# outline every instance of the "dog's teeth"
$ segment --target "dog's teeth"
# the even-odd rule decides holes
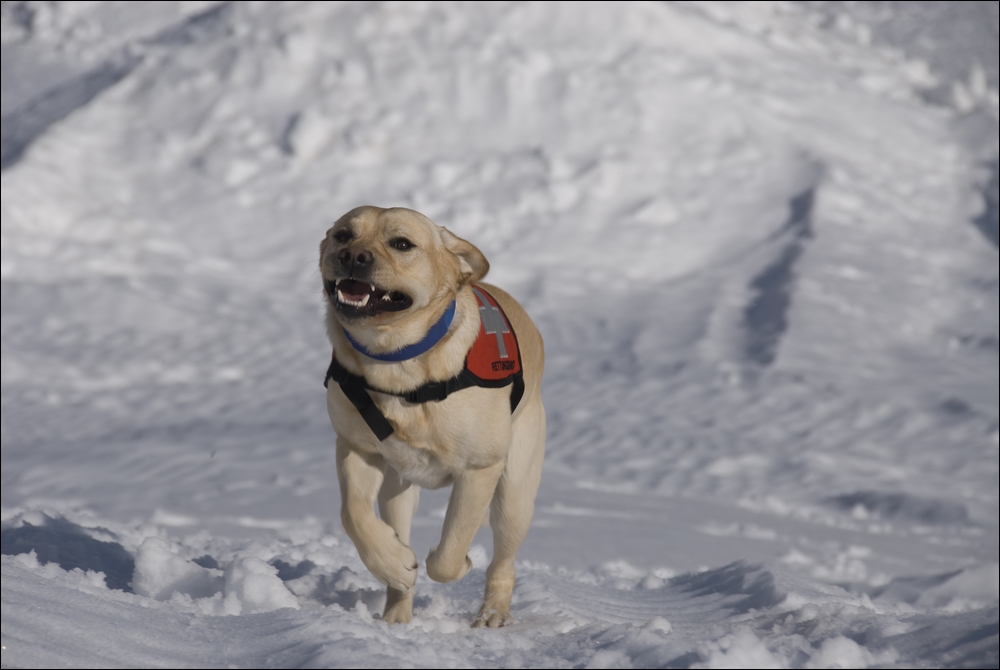
[[[372,293],[376,292],[377,289],[376,288],[374,284],[370,284],[370,288]]]
[[[389,294],[387,293],[386,293],[382,296],[381,300],[384,301],[391,301],[391,298]]]
[[[341,290],[337,289],[336,294],[337,292],[337,298],[339,302],[345,303],[347,302]]]
[[[369,301],[370,295],[371,294],[365,294],[359,303],[356,303],[361,307],[363,307],[367,305]]]

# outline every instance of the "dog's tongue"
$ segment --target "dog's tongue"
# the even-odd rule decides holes
[[[349,279],[345,279],[338,283],[337,288],[347,298],[353,301],[356,301],[371,293],[371,284]]]

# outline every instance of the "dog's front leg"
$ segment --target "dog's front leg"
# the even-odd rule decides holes
[[[505,465],[504,460],[486,468],[466,471],[455,480],[446,514],[440,543],[428,556],[426,565],[428,576],[435,581],[448,582],[459,580],[471,569],[472,565],[467,553],[473,539],[483,520]]]
[[[337,438],[337,469],[342,501],[341,516],[345,530],[354,543],[364,564],[379,581],[399,591],[407,592],[414,586],[417,574],[417,564],[414,553],[398,537],[396,531],[376,516],[374,506],[383,480],[386,463],[380,455],[362,453],[353,449],[342,437]]]
[[[380,517],[395,530],[400,541],[409,547],[411,523],[417,508],[420,490],[417,486],[403,480],[393,466],[385,466],[384,479],[378,497]],[[412,619],[414,588],[403,592],[388,585],[386,605],[381,619],[389,624],[398,623],[409,623]]]

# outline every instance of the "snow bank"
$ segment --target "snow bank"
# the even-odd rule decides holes
[[[730,668],[734,669],[745,668],[781,668],[785,666],[767,648],[765,644],[752,632],[748,630],[741,630],[723,638],[710,646],[707,660],[691,667],[710,668]]]
[[[278,570],[252,555],[244,553],[237,556],[235,560],[226,567],[225,572],[224,606],[226,614],[234,615],[265,612],[283,608],[299,609],[299,603],[278,577]]]
[[[3,556],[4,662],[24,666],[44,665],[62,658],[96,658],[108,666],[147,665],[168,654],[174,665],[195,666],[224,659],[243,664],[354,666],[404,662],[420,667],[576,665],[586,667],[857,667],[907,665],[922,658],[983,663],[995,657],[996,607],[928,617],[912,607],[896,609],[834,587],[820,587],[800,575],[741,563],[673,577],[620,562],[581,572],[521,562],[513,610],[519,622],[503,631],[474,631],[467,625],[479,603],[486,574],[476,566],[463,582],[440,586],[419,575],[414,623],[409,626],[384,627],[376,618],[384,602],[384,590],[365,569],[350,545],[321,531],[296,531],[296,539],[245,542],[235,546],[201,535],[173,541],[149,535],[136,547],[134,594],[107,587],[102,574],[40,563],[33,553]],[[151,529],[92,519],[133,537]],[[205,566],[217,561],[205,549],[220,557],[225,570]],[[980,636],[968,636],[969,626],[985,632]],[[58,614],[46,608],[49,602],[59,602]],[[933,631],[933,640],[915,633],[919,630]],[[199,555],[196,562],[181,557]]]
[[[204,613],[233,615],[268,612],[284,608],[298,609],[300,604],[278,576],[279,572],[277,568],[246,552],[240,552],[223,570],[204,567],[176,555],[172,550],[169,542],[161,538],[150,537],[139,546],[133,583],[135,593],[162,601],[173,599],[179,595],[198,601],[205,598],[209,601],[197,603]]]
[[[222,591],[226,581],[221,570],[205,568],[178,556],[172,551],[168,540],[152,537],[146,539],[138,549],[132,586],[135,593],[161,601],[168,600],[176,593],[187,595],[193,598],[208,598]],[[234,614],[240,614],[237,606]]]
[[[870,653],[864,649],[856,642],[846,637],[841,636],[824,640],[816,654],[812,656],[805,667],[810,668],[866,668],[879,665]]]

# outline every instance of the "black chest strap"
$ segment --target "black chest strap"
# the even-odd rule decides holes
[[[369,385],[363,376],[353,374],[341,365],[334,357],[331,361],[323,384],[327,388],[331,379],[337,382],[344,394],[358,410],[363,419],[379,440],[383,441],[394,432],[393,427],[378,408],[368,391],[374,391],[400,397],[411,403],[423,403],[443,400],[452,393],[474,386],[497,388],[513,384],[510,399],[510,406],[512,415],[521,400],[525,390],[522,371],[504,380],[484,380],[471,373],[466,366],[458,375],[447,380],[427,383],[409,392],[397,393],[376,388]]]
[[[379,409],[367,391],[368,386],[363,377],[349,373],[334,357],[327,372],[324,386],[328,387],[330,379],[336,381],[345,395],[357,409],[363,419],[377,437],[379,441],[383,441],[394,432],[393,427]]]

